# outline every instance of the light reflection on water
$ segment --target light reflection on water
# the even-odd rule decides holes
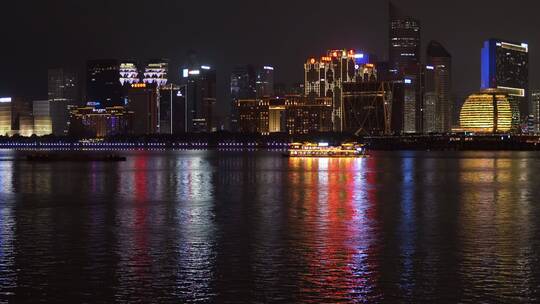
[[[3,151],[0,163],[0,301],[91,302],[298,302],[306,303],[357,302],[479,302],[512,302],[538,299],[540,285],[539,236],[540,155],[535,153],[494,152],[486,153],[376,153],[368,159],[286,159],[278,153],[194,152],[130,152],[126,163],[31,163],[7,161],[15,153]]]

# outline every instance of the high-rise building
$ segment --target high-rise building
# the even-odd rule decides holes
[[[141,82],[140,81],[140,79],[139,72],[137,67],[137,63],[133,62],[122,62],[121,64],[120,62],[119,72],[120,76],[119,79],[122,86],[126,85],[129,86],[132,84]]]
[[[530,92],[530,115],[532,119],[532,125],[533,123],[532,129],[533,132],[538,133],[540,132],[540,90],[538,89],[531,89]]]
[[[256,99],[240,99],[235,102],[235,107],[237,108],[238,118],[238,131],[242,133],[250,133],[269,134],[269,113],[268,100]]]
[[[87,102],[92,102],[102,107],[123,106],[124,102],[122,99],[122,89],[120,79],[120,66],[117,60],[103,59],[105,60],[91,60],[87,62]]]
[[[132,84],[128,91],[128,109],[133,112],[133,134],[138,135],[146,135],[158,133],[159,124],[158,113],[158,94],[156,88],[156,84],[136,83],[137,84]]]
[[[422,132],[423,126],[423,69],[421,65],[421,25],[419,20],[408,15],[402,11],[392,3],[390,3],[389,12],[389,61],[384,68],[381,69],[382,75],[381,80],[389,80],[403,81],[405,90],[403,111],[405,111],[404,132],[409,133],[417,133]]]
[[[149,84],[155,84],[158,88],[167,84],[168,80],[168,60],[164,59],[157,60],[153,60],[149,61],[145,68],[143,82]]]
[[[521,122],[527,118],[529,109],[528,102],[529,66],[529,51],[528,44],[524,43],[517,43],[496,39],[485,40],[481,53],[481,88],[484,89],[494,88],[506,92],[509,96],[512,107],[516,107],[519,111],[519,116],[516,111],[512,112],[517,116],[513,118]]]
[[[186,132],[212,132],[217,130],[217,114],[215,110],[216,102],[216,71],[206,64],[201,66],[183,69],[183,78],[187,87],[186,93],[187,107],[187,111]]]
[[[64,136],[68,135],[69,131],[70,108],[75,107],[68,104],[67,100],[55,100],[50,102],[50,110],[52,129],[52,134],[56,136]]]
[[[256,97],[261,98],[275,95],[274,94],[274,67],[270,66],[264,66],[260,67],[257,67],[255,71],[256,71]]]
[[[438,96],[433,92],[426,92],[424,95],[424,99],[423,104],[424,102],[423,113],[423,127],[424,133],[433,133],[437,132],[437,124],[436,122],[437,112]]]
[[[51,106],[52,101],[48,100],[41,100],[39,101],[33,101],[33,105],[34,133],[39,136],[49,135],[53,133],[52,124],[51,109],[50,104]]]
[[[398,9],[394,4],[390,3],[389,13],[390,17],[389,32],[389,56],[390,68],[395,74],[399,75],[407,71],[410,73],[410,66],[414,67],[420,63],[421,42],[421,31],[420,22],[416,19],[405,14]]]
[[[1,97],[0,100],[0,136],[2,136],[11,135],[12,125],[12,98],[10,97]]]
[[[185,101],[181,86],[170,83],[163,86],[159,89],[159,113],[160,123],[159,132],[162,134],[179,134],[185,132]]]
[[[53,101],[62,100],[67,100],[68,104],[74,105],[82,103],[79,96],[80,90],[79,80],[76,73],[67,69],[59,68],[53,69],[48,69],[48,99]]]
[[[249,64],[247,65],[235,66],[231,75],[230,83],[231,94],[230,129],[237,132],[238,126],[238,113],[236,112],[237,108],[235,105],[237,100],[246,99],[261,99],[264,97],[269,97],[274,95],[274,68],[271,66],[256,66]]]
[[[424,80],[425,78],[424,86],[425,96],[430,95],[430,103],[434,103],[433,116],[429,118],[424,117],[424,122],[429,121],[430,127],[424,126],[424,132],[434,132],[443,133],[451,131],[452,125],[452,112],[453,104],[451,100],[451,67],[452,63],[451,56],[447,50],[439,43],[435,41],[431,41],[428,46],[427,51],[427,63]],[[424,100],[424,115],[426,115],[428,106],[426,100]]]
[[[251,65],[243,65],[241,66],[236,66],[232,72],[230,82],[231,103],[230,118],[230,129],[233,131],[239,131],[239,114],[237,110],[239,109],[236,105],[238,100],[248,100],[257,98],[256,76],[255,67]]]
[[[330,97],[333,101],[333,130],[339,132],[344,130],[343,103],[343,84],[349,82],[361,82],[372,81],[377,78],[377,73],[374,64],[370,63],[371,56],[361,52],[357,52],[353,50],[331,50],[319,60],[315,58],[311,58],[304,64],[305,78],[305,94],[308,98],[325,97]]]

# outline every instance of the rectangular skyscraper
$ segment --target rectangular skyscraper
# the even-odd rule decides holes
[[[412,66],[417,65],[420,61],[421,42],[420,23],[418,20],[406,15],[399,11],[397,7],[390,3],[389,46],[389,59],[391,67],[395,73],[400,74]]]
[[[186,132],[212,132],[217,130],[217,126],[215,109],[216,103],[216,71],[206,64],[196,68],[187,68],[183,69],[183,76],[187,90],[185,97],[187,101],[187,115]]]
[[[122,89],[120,79],[120,66],[117,60],[92,60],[87,62],[87,102],[98,103],[103,107],[121,106],[125,104],[122,99]]]
[[[427,64],[425,73],[424,90],[425,90],[424,97],[429,96],[430,110],[433,110],[433,113],[429,113],[432,117],[424,117],[424,121],[431,125],[430,129],[424,123],[424,132],[428,133],[431,132],[443,133],[451,131],[452,123],[452,112],[453,104],[451,100],[451,68],[452,62],[450,53],[439,43],[435,41],[431,41],[428,46],[427,51]],[[424,116],[428,113],[428,102],[424,98]]]
[[[528,102],[528,94],[529,72],[528,68],[529,56],[529,49],[527,43],[515,43],[496,39],[485,40],[481,53],[481,89],[495,88],[505,92],[511,97],[513,105],[519,108],[521,122],[527,117],[529,111]]]

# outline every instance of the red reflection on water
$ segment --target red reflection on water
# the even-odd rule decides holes
[[[135,254],[134,252],[133,260],[137,266],[136,271],[139,275],[144,276],[144,269],[140,266],[149,265],[150,263],[150,259],[148,253],[149,248],[148,245],[148,229],[147,225],[148,213],[148,187],[147,189],[148,180],[147,176],[148,158],[147,154],[138,154],[135,159],[135,169],[134,180],[135,190],[134,188],[135,196],[134,201],[136,205],[135,208],[135,219],[133,229],[135,236],[134,235],[135,243]]]
[[[373,207],[375,200],[375,188],[368,185],[375,183],[375,175],[361,172],[366,169],[365,160],[351,159],[324,159],[292,161],[291,166],[298,167],[298,161],[305,171],[300,171],[304,178],[293,178],[294,187],[310,189],[311,193],[305,195],[304,204],[307,216],[303,223],[305,242],[312,248],[306,248],[305,262],[308,268],[302,277],[301,296],[312,299],[301,299],[308,302],[325,301],[321,299],[349,301],[353,298],[362,297],[370,292],[370,285],[375,280],[376,272],[370,271],[376,267],[368,263],[374,263],[376,259],[369,256],[377,253],[372,249],[373,231],[369,226],[371,220],[375,219],[376,212]],[[297,184],[303,180],[304,185]]]

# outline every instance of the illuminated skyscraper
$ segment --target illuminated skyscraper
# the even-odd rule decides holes
[[[43,100],[39,101],[33,101],[33,105],[34,133],[38,136],[48,135],[53,133],[52,127],[51,108],[50,106],[52,101],[48,100]]]
[[[120,65],[119,71],[120,77],[119,79],[122,86],[126,85],[130,86],[132,84],[141,82],[140,81],[139,73],[136,62],[122,62]]]
[[[168,80],[168,60],[164,59],[158,60],[152,60],[147,64],[145,68],[143,82],[149,84],[154,84],[158,87],[166,85]]]
[[[417,19],[413,18],[402,13],[397,7],[390,3],[389,16],[390,14],[389,37],[389,55],[390,67],[396,74],[400,74],[412,67],[420,63],[421,42],[420,23]]]
[[[308,98],[329,97],[333,100],[333,130],[339,132],[344,130],[343,103],[343,84],[349,82],[365,82],[374,81],[377,77],[377,73],[374,64],[370,63],[370,56],[361,52],[357,52],[353,50],[332,50],[320,59],[315,58],[311,58],[304,64],[305,76],[305,94]]]
[[[62,100],[67,100],[68,104],[76,105],[80,103],[79,91],[80,87],[79,84],[79,80],[76,73],[62,68],[55,69],[48,69],[48,99],[53,101]]]
[[[87,102],[92,102],[98,104],[102,107],[120,106],[124,104],[122,97],[122,89],[120,79],[120,66],[117,60],[104,59],[106,60],[92,60],[87,62]]]
[[[257,98],[256,76],[255,67],[251,65],[242,65],[234,68],[231,75],[230,86],[231,94],[230,129],[233,131],[239,131],[239,116],[237,104],[237,100],[249,100]]]
[[[260,99],[264,97],[269,97],[274,95],[274,68],[270,66],[241,65],[234,68],[231,77],[231,112],[230,114],[231,130],[237,131],[238,127],[238,117],[237,108],[235,104],[237,100],[246,99]]]
[[[429,109],[434,111],[432,116],[428,111],[428,100],[424,99],[424,115],[430,114],[430,117],[424,117],[424,122],[428,122],[430,125],[429,127],[424,124],[424,132],[436,132],[440,133],[449,132],[452,126],[452,109],[453,105],[451,101],[451,65],[452,63],[451,56],[441,44],[435,41],[431,41],[428,46],[427,51],[427,64],[424,77],[424,89],[425,93],[424,97],[429,96],[429,106],[434,106]]]
[[[187,89],[185,96],[187,102],[186,127],[185,125],[186,132],[212,132],[217,130],[217,125],[215,109],[216,103],[216,71],[209,66],[203,64],[202,66],[187,68],[183,69],[182,75]]]
[[[255,71],[256,73],[256,92],[257,98],[261,98],[275,95],[274,94],[274,67],[270,66],[263,66],[261,67],[257,67]]]
[[[515,43],[496,39],[485,40],[481,53],[481,89],[494,88],[505,92],[509,95],[512,106],[519,108],[519,115],[513,118],[521,122],[526,118],[529,110],[527,96],[528,98],[529,68],[529,49],[527,43]]]
[[[10,135],[11,134],[12,126],[12,98],[10,97],[1,97],[0,100],[0,136]]]
[[[176,84],[168,83],[167,85],[163,86],[159,89],[159,113],[160,125],[159,130],[160,134],[179,134],[185,132],[185,102],[182,87]]]
[[[158,133],[159,124],[158,113],[158,96],[156,88],[156,84],[136,83],[131,85],[128,92],[128,109],[133,112],[133,133],[136,135],[146,135]]]
[[[532,119],[532,125],[533,123],[532,129],[533,132],[538,133],[540,132],[540,90],[536,89],[532,90],[531,88],[530,93],[530,115]]]

